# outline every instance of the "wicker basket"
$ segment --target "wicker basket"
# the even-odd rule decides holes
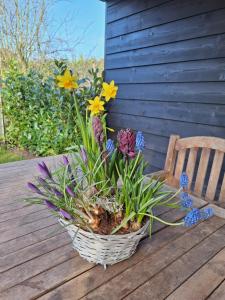
[[[66,228],[68,232],[72,239],[74,249],[77,250],[81,257],[82,257],[90,262],[103,265],[103,266],[110,265],[117,263],[128,258],[135,253],[138,244],[141,238],[143,238],[147,233],[149,222],[148,222],[139,230],[135,232],[127,234],[121,235],[103,235],[97,234],[90,232],[85,231],[77,227],[62,219],[59,219],[60,224]]]

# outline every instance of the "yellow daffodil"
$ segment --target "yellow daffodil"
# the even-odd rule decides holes
[[[56,77],[58,81],[58,86],[62,88],[69,89],[77,89],[78,87],[78,83],[76,82],[77,78],[75,75],[71,75],[71,74],[70,70],[66,69],[63,75],[59,75]]]
[[[102,88],[103,86],[102,96],[104,96],[106,101],[108,102],[111,98],[115,98],[117,94],[118,87],[116,86],[115,85],[114,80],[112,80],[109,84],[105,82],[103,83]]]
[[[88,106],[88,110],[92,111],[91,112],[91,115],[96,115],[100,113],[102,111],[104,111],[104,101],[101,101],[99,97],[97,96],[93,99],[95,100],[90,100],[88,101],[90,105]]]

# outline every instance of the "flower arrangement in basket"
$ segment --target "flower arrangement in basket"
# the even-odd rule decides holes
[[[182,188],[175,193],[163,188],[164,183],[147,177],[144,173],[147,164],[143,158],[144,140],[142,132],[135,133],[130,129],[125,129],[118,132],[116,144],[112,139],[107,139],[107,130],[112,130],[106,126],[105,104],[112,99],[116,98],[117,90],[114,81],[102,83],[101,89],[94,89],[100,94],[94,94],[92,99],[87,101],[88,105],[85,114],[80,112],[78,100],[84,88],[82,83],[78,84],[76,77],[68,68],[57,79],[58,86],[69,90],[74,104],[75,115],[80,129],[81,141],[77,143],[75,152],[68,156],[63,156],[62,161],[57,170],[52,173],[44,162],[37,164],[41,175],[36,178],[37,183],[28,183],[28,187],[38,195],[28,201],[34,204],[43,204],[54,214],[58,216],[60,224],[67,229],[72,239],[73,245],[80,255],[89,261],[104,265],[113,264],[128,258],[134,253],[141,238],[147,234],[151,235],[153,222],[158,221],[168,225],[183,225],[190,226],[196,224],[199,220],[209,218],[213,213],[211,209],[200,210],[192,207],[192,200],[186,191],[188,183],[187,175],[183,172],[180,182]],[[182,207],[189,212],[181,223],[170,223],[155,215],[156,206],[167,206],[173,208]],[[177,201],[173,200],[181,192],[181,200]]]

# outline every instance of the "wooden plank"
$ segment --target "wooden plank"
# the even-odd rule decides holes
[[[0,273],[8,270],[28,261],[35,258],[52,251],[56,249],[66,245],[69,244],[71,245],[71,240],[67,232],[61,232],[48,239],[27,247],[16,252],[16,255],[15,253],[11,253],[3,257],[0,257]]]
[[[225,249],[223,249],[213,258],[204,266],[197,272],[179,288],[172,294],[167,298],[168,300],[187,299],[196,299],[203,300],[207,298],[214,290],[225,278]],[[217,239],[217,243],[219,242]]]
[[[199,104],[199,103],[224,104],[225,85],[220,82],[200,82],[196,83],[190,82],[192,83],[167,83],[135,84],[120,84],[118,91],[118,99],[137,100],[147,101],[151,100],[151,101],[164,102],[168,102],[185,103],[184,105],[189,102]]]
[[[108,281],[103,285],[88,294],[84,299],[88,300],[91,299],[93,300],[98,299],[110,299],[115,300],[123,298],[138,287],[167,266],[178,259],[182,255],[189,251],[192,248],[197,245],[212,233],[210,228],[213,223],[211,218],[210,222],[211,226],[207,226],[203,223],[199,224],[198,226],[187,232],[180,237],[138,263],[132,267],[126,270],[120,274]],[[219,242],[224,245],[225,241],[224,240]],[[218,218],[214,218],[214,221],[220,220]],[[124,286],[121,282],[127,282]],[[207,233],[203,233],[206,229]],[[141,295],[138,299],[142,299]]]
[[[135,32],[131,33],[125,35],[109,39],[106,40],[106,55],[119,52],[133,50],[153,46],[171,43],[172,42],[194,39],[210,35],[223,34],[224,32],[225,21],[224,16],[225,9],[220,9],[208,13],[191,17],[186,19],[182,19],[176,20],[170,23],[163,24],[159,26],[149,28]]]
[[[183,104],[185,103],[179,102],[163,101],[163,104],[161,101],[143,100],[127,99],[123,99],[117,98],[117,100],[108,105],[110,112],[117,113],[122,113],[140,116],[173,120],[191,122],[195,123],[213,125],[218,126],[225,127],[225,122],[224,118],[225,112],[225,105],[213,104],[189,103]],[[187,111],[189,112],[187,115]]]
[[[172,63],[184,61],[188,61],[193,59],[197,60],[204,59],[210,59],[215,58],[224,57],[225,47],[225,34],[222,34],[213,36],[184,41],[176,42],[170,44],[154,46],[139,49],[120,52],[113,54],[108,54],[106,57],[105,67],[107,70],[114,69],[118,69],[130,67],[151,65],[167,63]],[[212,51],[214,50],[215,42],[217,46],[217,51]]]
[[[107,9],[107,23],[113,22],[124,17],[126,17],[133,14],[152,8],[161,4],[164,3],[168,2],[168,0],[150,0],[152,1],[145,0],[139,1],[135,0],[132,0],[128,1],[119,1],[116,5],[112,6]]]
[[[178,152],[177,160],[175,168],[175,171],[174,175],[175,179],[179,180],[180,177],[183,170],[186,154],[186,150],[184,149]]]
[[[202,3],[203,2],[197,2],[193,0],[183,0],[182,2],[175,0],[176,1],[171,1],[165,4],[130,16],[107,25],[106,34],[107,38],[111,38],[122,35],[139,30],[142,30],[147,28],[156,26],[181,19],[208,12],[217,9],[225,7],[225,4],[223,0],[216,0],[212,2],[211,0],[206,0]]]
[[[192,136],[194,137],[183,138],[178,141],[176,145],[176,150],[179,150],[189,148],[198,147],[203,148],[207,148],[222,151],[220,152],[225,152],[225,139],[220,138],[216,137],[204,136]]]
[[[217,150],[215,153],[215,154],[212,167],[206,192],[205,198],[211,200],[211,201],[214,200],[215,195],[218,181],[221,170],[222,165],[224,156],[224,152]],[[224,141],[225,143],[225,140]]]
[[[11,253],[15,253],[17,251],[26,247],[34,244],[49,238],[63,231],[63,230],[58,223],[54,225],[48,226],[31,233],[11,240],[5,243],[1,244],[0,249],[0,257],[3,256],[7,255]]]
[[[195,169],[196,161],[198,150],[197,146],[196,148],[191,148],[189,154],[186,170],[186,172],[188,176],[189,181],[188,186],[189,191],[191,188],[192,183],[193,179],[193,177]]]
[[[224,300],[225,290],[225,281],[223,281],[219,286],[207,299],[210,300]]]
[[[135,130],[139,130],[160,136],[169,137],[171,133],[180,135],[181,136],[192,136],[194,132],[198,136],[202,135],[224,137],[224,128],[222,127],[205,125],[193,123],[184,122],[162,119],[142,117],[116,113],[111,113],[108,122],[109,126],[113,128],[126,128],[131,126]]]
[[[224,173],[223,180],[220,192],[219,201],[224,202],[225,202],[225,175]]]
[[[175,135],[171,135],[169,142],[167,153],[164,169],[167,173],[168,171],[171,176],[173,174],[175,163],[176,158],[175,145],[177,141],[180,137],[181,136]]]
[[[106,75],[106,81],[110,81],[111,78],[116,79],[116,82],[120,84],[129,83],[149,83],[182,82],[188,82],[221,81],[219,82],[225,81],[225,58],[217,58],[219,59],[193,61],[172,63],[161,65],[143,66],[128,68],[111,70],[107,70]]]
[[[6,297],[8,300],[13,299],[15,294],[19,296],[21,295],[28,299],[34,298],[52,290],[52,293],[42,297],[47,299],[54,296],[55,297],[63,295],[63,299],[77,299],[83,296],[88,292],[116,275],[121,273],[128,268],[138,263],[146,257],[156,252],[161,248],[182,235],[189,229],[182,227],[175,228],[173,227],[166,227],[160,222],[161,226],[156,226],[154,231],[159,230],[158,233],[154,233],[151,239],[145,239],[142,241],[137,253],[128,260],[122,262],[108,268],[106,273],[102,266],[92,268],[93,264],[88,264],[86,261],[76,258],[59,265],[54,268],[32,278],[26,280],[25,284],[21,284],[18,286],[13,287],[4,293],[2,293],[2,297]],[[163,219],[166,215],[171,220],[176,220],[178,216],[180,219],[182,214],[183,213],[178,211],[179,215],[175,215],[173,211],[164,214]],[[209,230],[214,230],[222,225],[217,220],[212,225],[213,229]],[[57,288],[60,284],[64,284],[61,287]],[[78,277],[78,273],[82,273]],[[75,289],[77,293],[73,293]],[[163,231],[162,228],[166,228]]]
[[[194,191],[197,195],[201,196],[205,179],[207,169],[208,165],[208,163],[210,155],[210,149],[206,148],[203,148],[202,151],[200,160],[198,169],[196,178]]]
[[[206,299],[207,294],[203,291],[209,290],[213,290],[214,284],[213,277],[208,276],[208,268],[204,266],[211,259],[215,261],[214,256],[218,257],[217,252],[221,251],[220,259],[225,257],[225,250],[221,250],[225,247],[225,242],[222,237],[224,236],[225,230],[225,226],[214,233],[209,237],[196,246],[148,281],[142,285],[132,293],[128,295],[125,299],[129,299],[133,300],[138,299],[149,299],[150,294],[152,299],[158,299],[156,300],[164,299],[178,287],[181,286],[178,290],[174,292],[174,296],[170,295],[167,299],[200,299]],[[217,270],[223,269],[223,276],[225,276],[225,264],[221,261],[221,266],[218,267]],[[194,273],[202,266],[201,272]],[[190,278],[186,283],[185,281],[190,277]],[[199,276],[201,274],[205,274],[206,276],[203,275]],[[218,258],[216,260],[218,263]]]

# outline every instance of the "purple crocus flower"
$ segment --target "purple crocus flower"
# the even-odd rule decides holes
[[[60,213],[65,219],[72,220],[73,218],[68,212],[62,209],[60,209]]]
[[[30,182],[28,182],[27,185],[28,187],[31,191],[40,195],[45,195],[43,193],[37,186]]]
[[[52,202],[48,200],[44,200],[44,204],[50,209],[55,210],[53,211],[58,211],[59,210],[57,206],[52,203]]]
[[[85,164],[87,163],[87,155],[86,151],[84,147],[81,147],[81,149],[80,154],[82,159]]]
[[[63,155],[63,159],[62,157],[63,163],[66,167],[67,166],[69,165],[69,161],[67,156]]]
[[[56,188],[52,188],[53,193],[59,198],[63,198],[65,196]]]
[[[46,180],[41,177],[38,177],[37,179],[40,185],[44,187],[46,189],[50,191],[51,191],[51,187],[46,181]]]
[[[70,188],[72,187],[67,186],[66,189],[67,194],[72,197],[75,198],[76,196],[76,195],[72,189]]]
[[[43,161],[42,163],[38,163],[38,168],[44,178],[47,178],[52,179],[52,175],[47,166]]]

